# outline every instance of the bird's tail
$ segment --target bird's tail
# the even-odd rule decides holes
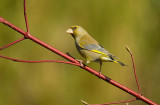
[[[115,60],[112,62],[118,63],[122,66],[127,66],[127,65],[117,60]]]

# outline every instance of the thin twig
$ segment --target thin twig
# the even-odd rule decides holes
[[[90,105],[88,103],[83,100],[81,100],[82,103],[86,105]]]
[[[26,26],[27,30],[27,34],[31,33],[29,31],[29,27],[27,18],[26,7],[26,0],[24,0],[24,14]]]
[[[19,42],[24,40],[26,38],[22,37],[24,38],[21,38],[15,41],[1,47],[0,46],[0,50],[2,50],[6,48]]]
[[[86,105],[108,105],[115,104],[124,103],[131,102],[136,100],[138,99],[132,99],[130,100],[122,101],[109,103],[99,104],[89,104],[83,100],[81,102]]]
[[[130,50],[128,46],[126,46],[127,51],[130,53],[132,60],[132,61],[134,72],[136,82],[139,93],[141,96],[141,92],[140,88],[137,77],[135,65],[132,52]]]
[[[11,58],[6,56],[0,55],[1,58],[3,58],[14,61],[18,62],[31,63],[38,63],[51,62],[60,63],[69,64],[73,65],[80,66],[80,64],[76,63],[69,62],[56,60],[45,60],[35,61],[21,60],[13,58]]]

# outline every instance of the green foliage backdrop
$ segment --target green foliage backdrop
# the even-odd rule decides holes
[[[112,63],[104,63],[102,69],[102,73],[130,88],[137,91],[132,68],[132,65],[129,53],[126,51],[125,46],[128,45],[131,49],[134,55],[138,78],[143,95],[160,104],[159,96],[160,90],[159,80],[160,70],[160,65],[159,61],[160,57],[160,1],[158,0],[31,0],[27,0],[27,11],[30,29],[31,34],[43,41],[64,52],[68,52],[78,59],[83,59],[78,53],[75,48],[73,38],[65,32],[71,25],[82,25],[88,32],[92,36],[111,53],[119,57],[122,61],[128,65],[128,67],[121,67],[120,65]],[[0,105],[82,105],[80,101],[82,99],[90,103],[105,103],[125,100],[135,98],[128,94],[84,71],[77,67],[69,65],[52,63],[47,63],[31,64],[15,62],[0,58]],[[39,60],[48,59],[65,60],[49,51],[29,40],[25,40],[0,52],[0,54],[19,59],[28,60]],[[23,0],[1,0],[0,7],[0,16],[22,29],[26,31],[23,14]],[[0,47],[21,37],[20,34],[0,23]],[[99,70],[99,64],[95,63],[88,64],[95,69]],[[131,105],[145,105],[142,101],[131,102]]]

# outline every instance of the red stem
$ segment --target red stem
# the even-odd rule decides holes
[[[25,39],[24,37],[22,38],[21,38],[17,40],[6,45],[2,47],[0,47],[0,50],[2,50],[8,47],[21,41]]]
[[[29,32],[29,27],[27,18],[26,11],[26,0],[24,0],[24,14],[25,20],[27,31],[28,34]]]
[[[39,44],[40,45],[41,45],[46,48],[59,55],[72,62],[79,63],[78,61],[64,53],[58,50],[51,46],[36,38],[30,34],[28,32],[28,34],[24,31],[10,23],[6,20],[1,17],[0,18],[0,22],[10,27],[23,35],[24,35],[24,37],[29,39]]]
[[[130,53],[131,55],[133,66],[135,77],[136,82],[138,89],[140,95],[141,95],[141,91],[140,88],[137,77],[136,72],[136,70],[134,62],[132,53]]]
[[[68,62],[64,61],[52,60],[45,60],[35,61],[21,60],[13,58],[8,57],[6,56],[0,55],[0,57],[14,61],[19,62],[32,63],[37,63],[50,62],[62,63],[74,65],[79,66],[81,65],[77,63]]]
[[[89,105],[108,105],[115,104],[124,103],[131,102],[136,100],[138,99],[132,99],[130,100],[122,101],[109,103],[99,104],[89,104],[83,101],[84,104]]]
[[[1,22],[6,25],[12,28],[23,35],[27,38],[37,43],[53,52],[72,62],[74,63],[78,63],[79,65],[79,62],[73,58],[64,53],[62,53],[62,52],[47,44],[31,35],[32,34],[27,33],[19,28],[10,23],[1,17],[0,18],[0,22]],[[141,95],[138,93],[137,93],[134,91],[124,86],[117,82],[102,74],[99,75],[99,72],[98,72],[87,66],[83,66],[85,67],[81,67],[84,69],[100,78],[109,83],[115,86],[128,93],[136,97],[136,98],[141,100],[149,104],[154,105],[159,105],[154,102],[150,100],[142,95]]]

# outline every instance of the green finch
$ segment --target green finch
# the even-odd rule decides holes
[[[90,63],[90,61],[96,62],[100,63],[100,68],[99,73],[101,73],[101,70],[102,62],[113,62],[118,63],[123,66],[127,66],[125,64],[115,59],[116,58],[115,56],[111,54],[105,49],[93,38],[89,35],[85,29],[80,26],[78,26],[74,25],[76,26],[71,26],[66,32],[72,35],[73,39],[74,37],[76,47],[81,56],[85,58],[86,59],[86,63]]]

